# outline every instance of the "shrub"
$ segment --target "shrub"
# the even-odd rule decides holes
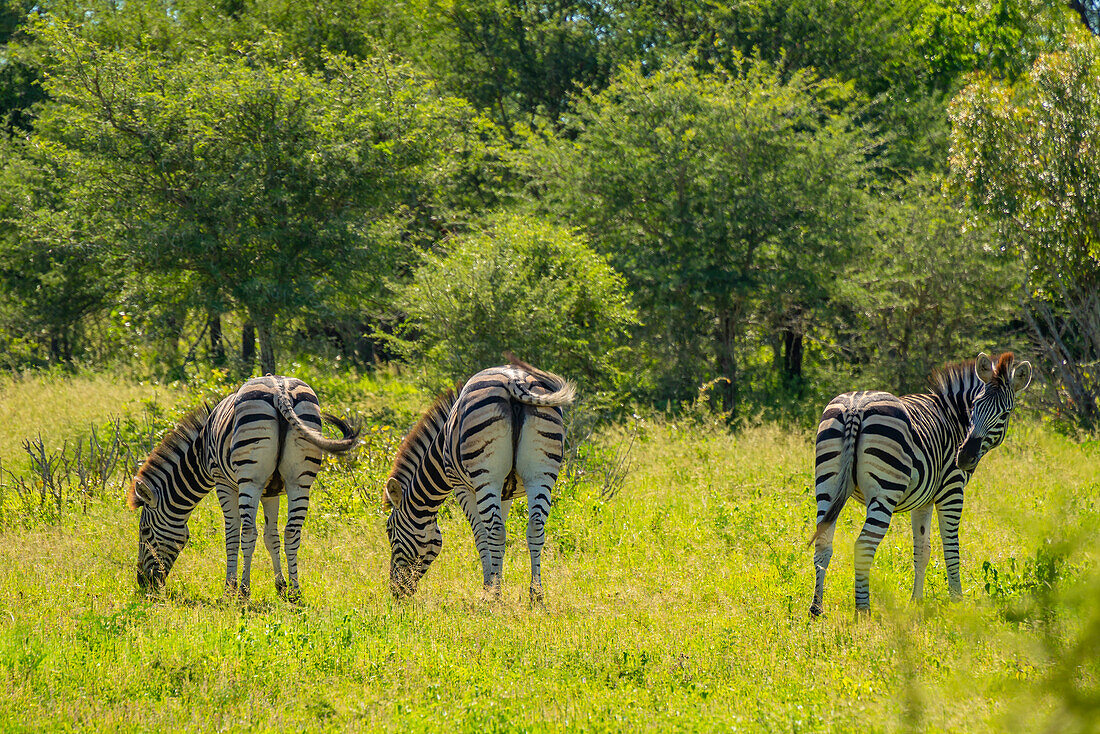
[[[408,316],[403,334],[416,337],[399,343],[406,357],[424,364],[427,383],[437,388],[500,362],[505,349],[541,368],[556,371],[583,384],[588,391],[622,390],[626,384],[629,351],[626,345],[630,328],[637,323],[623,278],[573,230],[529,216],[504,215],[473,232],[451,239],[449,252],[427,256],[410,283],[397,289],[398,304]]]

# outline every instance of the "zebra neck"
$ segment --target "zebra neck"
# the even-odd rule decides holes
[[[182,518],[185,522],[198,503],[213,487],[213,478],[207,459],[207,431],[205,425],[189,443],[176,445],[173,451],[161,456],[156,464],[146,467],[144,475],[147,481],[155,482],[161,491],[161,496],[174,516]]]
[[[937,391],[934,396],[954,441],[961,442],[970,429],[971,425],[971,417],[976,396],[980,388],[976,377],[969,380],[962,380],[951,383],[949,387],[941,392]]]
[[[436,516],[452,490],[451,484],[447,474],[445,455],[446,431],[440,431],[433,439],[421,461],[412,475],[410,483],[408,509],[410,517],[417,525],[422,527]]]

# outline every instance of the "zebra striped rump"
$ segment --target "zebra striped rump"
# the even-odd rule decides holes
[[[504,525],[514,491],[523,486],[528,500],[528,547],[532,561],[531,597],[536,600],[542,599],[540,562],[551,493],[561,463],[564,441],[562,409],[573,402],[576,388],[562,377],[536,369],[508,355],[510,364],[484,370],[439,397],[401,444],[385,487],[385,506],[392,509],[386,523],[391,549],[390,585],[395,597],[411,594],[443,545],[437,518],[439,509],[453,491],[472,527],[486,587],[498,593],[504,550]]]

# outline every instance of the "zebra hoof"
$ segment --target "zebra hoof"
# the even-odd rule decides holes
[[[867,606],[857,606],[855,610],[856,617],[862,619],[869,618],[870,614],[870,609],[869,605]]]
[[[296,588],[288,589],[284,587],[283,594],[284,598],[290,603],[295,604],[299,604],[302,598],[300,589]]]
[[[541,586],[530,586],[530,604],[533,606],[544,607],[544,593]]]
[[[819,604],[815,602],[810,606],[809,611],[809,616],[812,618],[817,618],[823,615],[823,607]]]

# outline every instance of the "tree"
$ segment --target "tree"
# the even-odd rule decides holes
[[[616,46],[630,40],[615,30],[615,4],[583,0],[559,0],[537,3],[524,0],[422,0],[406,4],[406,23],[413,22],[414,28],[399,31],[405,44],[402,50],[423,64],[448,92],[464,97],[508,131],[516,124],[544,123],[557,124],[570,104],[570,97],[582,86],[604,87],[620,58]]]
[[[1100,41],[1080,30],[1069,35],[1064,51],[1042,55],[1020,82],[1012,86],[984,75],[975,77],[952,103],[951,171],[970,205],[1000,225],[1002,236],[1024,256],[1028,277],[1022,303],[1032,334],[1056,372],[1065,406],[1080,419],[1092,425],[1100,421],[1100,380],[1096,367],[1100,361],[1100,148],[1096,143],[1100,120]]]
[[[779,68],[784,75],[800,70],[812,70],[816,75],[851,82],[868,103],[860,115],[890,134],[890,141],[877,152],[887,163],[882,172],[891,173],[943,167],[946,156],[945,104],[966,71],[985,70],[1010,77],[1020,72],[1049,39],[1057,37],[1063,14],[1042,0],[996,0],[986,3],[960,3],[947,0],[912,0],[902,3],[883,3],[876,0],[756,0],[752,2],[720,3],[709,0],[625,0],[614,3],[617,22],[613,33],[638,39],[636,57],[651,65],[665,55],[693,56],[697,70],[708,71],[735,66],[741,57],[757,56]]]
[[[500,362],[503,351],[510,350],[522,359],[578,380],[592,391],[627,388],[628,352],[624,347],[636,322],[624,281],[575,231],[530,216],[502,215],[476,230],[448,241],[445,254],[428,255],[408,283],[396,289],[398,304],[408,315],[407,332],[415,338],[403,344],[407,357],[420,357],[429,367],[436,388]]]
[[[81,174],[80,207],[110,213],[114,242],[125,251],[134,266],[147,271],[195,273],[195,304],[239,307],[258,330],[263,371],[275,371],[274,342],[278,322],[357,278],[381,288],[382,276],[410,257],[391,223],[419,210],[451,168],[447,152],[470,118],[464,104],[435,95],[431,84],[407,67],[386,58],[361,61],[329,56],[322,71],[309,71],[281,52],[276,39],[245,47],[231,57],[196,52],[184,61],[154,50],[104,47],[57,20],[36,25],[35,34],[48,50],[50,103],[44,107],[33,140],[47,154],[64,159]]]
[[[49,160],[16,140],[0,140],[0,281],[4,295],[6,330],[33,355],[45,348],[47,361],[54,364],[71,364],[78,355],[86,318],[103,308],[118,291],[118,285],[111,276],[112,260],[93,222],[72,215],[66,203],[68,191],[81,185],[79,179],[61,163]]]
[[[660,397],[684,398],[693,395],[701,381],[726,377],[725,408],[734,408],[741,371],[738,362],[753,350],[747,341],[765,316],[794,309],[811,314],[821,299],[831,269],[846,256],[862,208],[860,188],[869,141],[845,112],[850,89],[799,71],[785,82],[769,64],[745,62],[728,74],[702,76],[683,63],[671,64],[647,76],[638,64],[624,68],[606,90],[585,95],[570,121],[569,138],[533,143],[528,174],[550,207],[582,225],[593,243],[628,280],[645,317],[643,340],[658,364]]]
[[[960,203],[941,192],[939,180],[926,176],[898,185],[875,200],[866,224],[868,251],[850,262],[838,279],[835,330],[850,362],[875,378],[874,384],[899,394],[918,392],[924,388],[933,369],[945,363],[971,357],[1005,342],[1004,326],[1012,321],[1018,309],[1017,293],[1023,278],[1022,264],[999,246],[995,234],[985,222],[968,222]]]

